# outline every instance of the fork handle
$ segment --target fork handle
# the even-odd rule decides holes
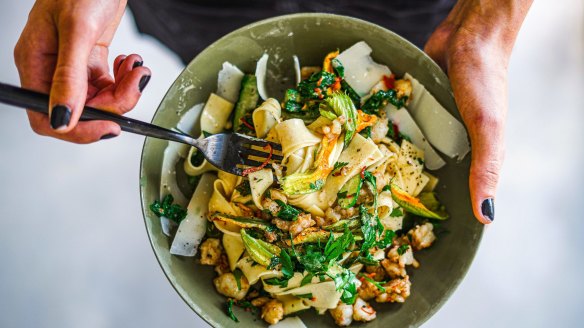
[[[174,131],[141,121],[101,110],[91,107],[85,106],[79,119],[84,121],[93,120],[107,120],[117,123],[123,131],[129,132],[141,135],[190,144],[193,144],[193,138],[185,134]],[[48,115],[49,101],[49,95],[18,87],[2,83],[0,83],[0,102],[30,110]]]

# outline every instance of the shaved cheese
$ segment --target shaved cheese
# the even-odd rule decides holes
[[[207,223],[206,215],[208,211],[208,203],[213,191],[213,183],[216,178],[214,174],[207,173],[203,174],[187,208],[187,216],[181,222],[179,226],[170,249],[171,254],[190,257],[196,255],[198,247],[203,237],[205,236]]]
[[[409,137],[415,145],[423,150],[425,155],[424,158],[426,167],[431,170],[435,170],[440,168],[446,164],[445,162],[432,147],[428,142],[412,117],[406,109],[398,109],[390,104],[385,109],[389,120],[394,124],[398,126],[400,132]]]
[[[256,68],[255,75],[257,79],[257,86],[258,92],[260,96],[263,100],[267,100],[269,98],[266,89],[266,84],[267,66],[269,55],[266,53],[264,53],[257,63]]]
[[[417,123],[423,133],[431,144],[441,152],[452,158],[456,157],[460,161],[470,150],[470,146],[465,128],[461,123],[457,120],[442,106],[438,102],[425,88],[420,82],[407,73],[404,77],[412,82],[412,98],[408,108],[410,113]]]
[[[241,81],[244,75],[244,74],[239,68],[232,64],[228,62],[224,62],[222,65],[222,69],[219,71],[218,76],[217,95],[233,103],[237,102],[239,96],[241,85]]]
[[[390,69],[386,66],[374,62],[370,55],[372,51],[371,47],[363,41],[361,41],[339,54],[336,58],[340,61],[344,68],[345,81],[361,96],[368,94],[372,87],[382,79],[384,75],[390,75],[391,73]]]
[[[301,81],[301,70],[298,56],[294,55],[293,54],[294,70],[295,68],[296,85],[298,85]]]

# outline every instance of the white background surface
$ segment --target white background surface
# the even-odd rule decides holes
[[[183,302],[168,283],[156,261],[147,238],[141,214],[138,189],[138,169],[143,138],[127,135],[88,146],[79,146],[37,136],[30,130],[23,110],[0,105],[0,327],[201,327],[205,325]],[[424,327],[581,327],[581,312],[584,307],[583,259],[584,239],[583,197],[584,131],[584,5],[581,0],[541,1],[534,3],[521,32],[510,64],[510,107],[507,129],[507,155],[497,200],[495,224],[488,228],[474,263],[466,278],[445,306],[426,323]],[[130,15],[126,15],[111,48],[111,61],[119,53],[140,53],[153,72],[153,77],[136,109],[129,116],[149,121],[165,92],[182,69],[179,60],[155,41],[137,35]],[[18,78],[13,62],[12,49],[26,20],[32,1],[0,1],[0,81],[18,84]]]

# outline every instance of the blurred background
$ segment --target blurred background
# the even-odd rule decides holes
[[[0,290],[0,327],[206,327],[205,323],[181,300],[166,279],[155,258],[147,238],[141,212],[138,188],[138,171],[143,138],[128,134],[92,145],[79,146],[35,135],[30,129],[24,111],[0,104]],[[584,3],[580,0],[539,0],[534,3],[517,41],[509,69],[510,107],[507,128],[507,154],[497,198],[495,224],[488,227],[475,260],[465,279],[447,303],[424,327],[581,327],[581,311],[584,306],[584,284],[581,277],[584,267],[584,221],[580,207],[584,201],[584,128]],[[117,54],[140,53],[154,74],[131,118],[149,121],[163,96],[182,68],[180,60],[154,40],[137,34],[131,14],[126,13],[111,48],[111,63]],[[29,0],[0,1],[0,81],[19,84],[12,52],[33,2]]]

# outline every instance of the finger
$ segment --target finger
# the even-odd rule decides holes
[[[143,61],[142,57],[136,54],[132,54],[128,56],[127,56],[123,62],[121,62],[118,68],[117,72],[114,72],[114,77],[116,81],[121,81],[124,77],[128,73],[133,71],[133,69],[140,67],[143,65]]]
[[[50,125],[55,132],[63,134],[70,132],[76,125],[81,114],[86,99],[88,88],[88,62],[90,54],[96,39],[97,32],[93,31],[89,26],[75,19],[65,19],[60,23],[59,36],[59,53],[53,79],[50,95]]]
[[[123,114],[133,109],[139,100],[142,92],[148,83],[151,75],[150,69],[142,66],[143,67],[137,67],[125,74],[121,80],[116,80],[116,82],[106,90],[98,94],[86,103],[90,106],[106,110],[119,114]]]
[[[493,69],[493,67],[501,67],[477,55],[468,57],[463,55],[464,59],[451,60],[450,75],[456,102],[462,117],[468,130],[472,148],[472,153],[469,185],[474,216],[481,222],[485,224],[491,223],[494,219],[495,214],[494,203],[499,176],[504,156],[504,125],[507,109],[507,100],[506,73],[504,69]]]
[[[118,74],[117,73],[121,63],[125,61],[124,60],[128,57],[125,55],[119,55],[115,58],[114,63],[114,76]]]
[[[48,116],[37,112],[28,111],[28,114],[31,127],[36,134],[54,137],[63,140],[79,144],[86,144],[95,142],[100,140],[107,139],[117,136],[121,133],[121,129],[116,123],[108,121],[84,121],[80,122],[70,131],[66,133],[56,133],[50,126],[49,122],[50,120]]]

